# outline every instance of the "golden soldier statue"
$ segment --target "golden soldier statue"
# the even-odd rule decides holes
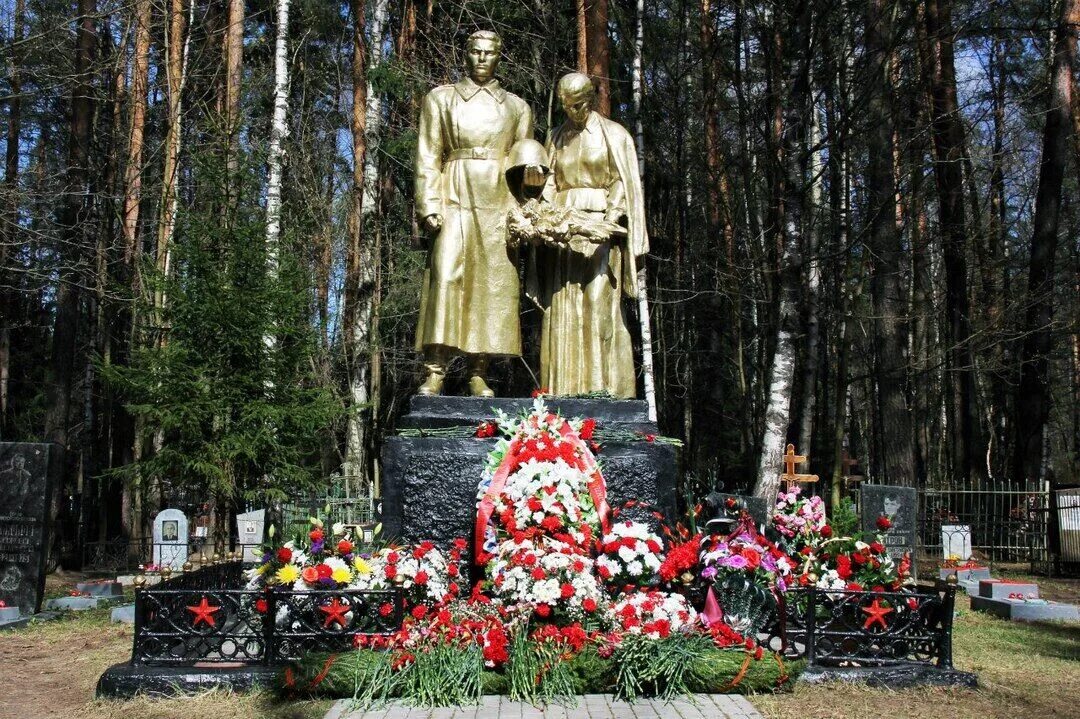
[[[421,304],[415,348],[424,353],[427,376],[418,392],[423,395],[441,394],[448,362],[456,353],[468,356],[470,394],[477,396],[494,396],[486,381],[487,362],[491,356],[519,356],[521,352],[517,250],[507,243],[507,214],[515,201],[505,180],[507,157],[516,140],[533,137],[532,111],[522,99],[504,90],[495,77],[502,41],[494,32],[478,31],[467,38],[467,77],[454,84],[437,87],[426,95],[421,111],[416,161],[415,204],[422,229],[434,237],[421,292]],[[527,168],[525,183],[542,185],[544,178],[539,168]]]
[[[649,247],[644,217],[644,200],[633,139],[623,127],[591,110],[595,91],[589,76],[573,72],[560,79],[557,93],[568,120],[554,132],[548,150],[550,173],[543,194],[565,218],[563,225],[571,228],[568,241],[538,245],[529,273],[528,293],[544,311],[540,358],[541,384],[554,394],[581,394],[605,391],[622,399],[636,396],[636,379],[627,312],[622,296],[637,297],[637,258],[647,253]]]

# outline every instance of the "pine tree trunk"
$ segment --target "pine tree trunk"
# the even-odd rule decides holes
[[[1037,194],[1035,204],[1028,282],[1028,305],[1025,318],[1025,335],[1021,357],[1021,371],[1017,399],[1016,445],[1011,479],[1019,486],[1026,481],[1041,479],[1043,475],[1044,437],[1052,400],[1049,385],[1049,358],[1053,341],[1054,271],[1061,211],[1061,198],[1071,121],[1071,71],[1077,55],[1077,29],[1080,25],[1080,0],[1063,0],[1055,37]]]
[[[895,113],[890,101],[892,83],[889,53],[893,39],[890,19],[893,9],[887,0],[868,0],[865,10],[865,44],[870,76],[867,83],[868,97],[868,147],[867,192],[870,223],[868,243],[871,259],[871,295],[874,319],[874,370],[877,386],[876,406],[878,418],[876,426],[880,440],[877,444],[883,481],[899,486],[915,486],[915,466],[910,413],[904,395],[907,340],[903,322],[906,306],[902,275],[905,252],[896,219],[895,152]]]
[[[577,72],[588,74],[588,31],[587,10],[586,8],[588,0],[576,0],[576,54]]]
[[[18,215],[20,203],[18,172],[21,128],[22,88],[21,84],[22,60],[21,46],[25,33],[25,0],[16,0],[13,21],[13,34],[8,72],[10,92],[6,141],[4,186],[5,202],[0,205],[0,282],[0,437],[6,437],[10,408],[9,393],[11,338],[11,328],[15,315],[14,309],[15,299],[11,286],[14,280],[8,277],[9,265],[9,248],[14,248],[18,230]]]
[[[934,170],[937,189],[946,283],[946,305],[948,336],[945,368],[954,385],[952,422],[953,472],[959,478],[966,481],[986,477],[985,457],[980,445],[973,358],[970,344],[971,332],[970,305],[968,293],[967,251],[969,226],[966,215],[963,170],[966,158],[964,132],[957,101],[953,43],[955,34],[951,24],[951,0],[926,0],[925,20],[929,39],[933,45],[930,87],[933,114],[932,129],[935,152]]]
[[[605,117],[610,117],[611,110],[610,89],[610,40],[608,30],[608,0],[587,0],[586,24],[587,44],[587,72],[593,79],[597,87],[596,111]]]
[[[224,92],[224,154],[226,174],[224,191],[225,205],[224,227],[231,227],[238,200],[239,143],[241,124],[241,89],[243,68],[244,0],[227,0],[227,11],[224,44],[225,83]]]

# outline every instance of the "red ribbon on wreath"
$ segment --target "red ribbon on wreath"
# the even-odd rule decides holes
[[[606,499],[606,486],[598,465],[593,454],[568,421],[564,421],[558,430],[563,442],[570,442],[577,451],[575,455],[575,468],[587,474],[589,478],[587,486],[600,520],[602,533],[608,533],[610,509]],[[494,512],[494,501],[501,493],[510,475],[519,466],[518,453],[524,443],[516,436],[511,442],[508,449],[479,505],[474,536],[474,559],[480,557],[484,551],[484,542],[487,526]]]

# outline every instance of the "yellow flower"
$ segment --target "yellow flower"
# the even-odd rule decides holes
[[[261,564],[256,570],[256,574],[260,575],[264,574],[269,567],[271,565],[267,564]]]
[[[292,584],[299,578],[299,570],[293,564],[287,564],[277,571],[275,576],[278,581],[284,584]]]
[[[333,570],[331,577],[336,583],[348,583],[351,579],[351,572],[345,567],[338,567]]]
[[[369,564],[362,558],[358,556],[354,560],[354,567],[359,574],[364,575],[370,574],[372,570]]]

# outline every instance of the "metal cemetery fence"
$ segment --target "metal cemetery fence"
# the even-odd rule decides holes
[[[1054,491],[1054,495],[1058,533],[1058,555],[1062,563],[1070,565],[1074,568],[1080,565],[1080,488],[1067,488]]]
[[[919,553],[923,559],[946,559],[945,550],[948,545],[957,546],[963,544],[965,529],[948,530],[949,527],[970,527],[970,548],[975,555],[991,562],[1028,562],[1033,570],[1040,569],[1049,561],[1048,533],[1051,502],[1048,483],[1033,481],[1023,486],[1001,481],[989,481],[976,488],[964,483],[938,483],[918,488],[917,539]]]
[[[956,586],[942,582],[934,585],[917,585],[915,592],[881,592],[792,588],[784,596],[778,622],[769,632],[768,646],[790,658],[805,658],[810,665],[839,666],[854,663],[863,666],[887,666],[901,664],[931,664],[944,669],[952,669],[952,627]]]
[[[178,575],[151,588],[137,590],[132,665],[181,666],[206,663],[277,664],[297,659],[309,652],[338,652],[352,648],[355,634],[388,634],[399,628],[403,617],[403,596],[399,590],[371,591],[347,590],[306,591],[245,589],[240,561],[215,564]]]

